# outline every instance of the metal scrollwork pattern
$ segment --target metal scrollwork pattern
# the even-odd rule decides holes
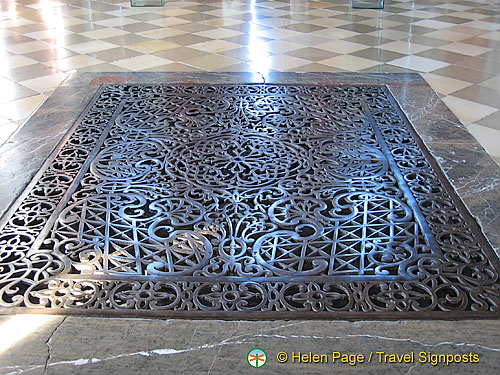
[[[155,312],[175,316],[206,316],[245,317],[255,313],[293,317],[377,313],[382,317],[392,314],[459,312],[498,314],[500,300],[497,261],[489,245],[440,176],[387,89],[382,86],[276,85],[184,85],[105,85],[32,186],[3,221],[0,236],[0,307],[86,309]]]

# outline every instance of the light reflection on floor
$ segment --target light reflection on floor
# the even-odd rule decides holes
[[[250,72],[266,77],[270,71],[323,72],[359,71],[364,72],[419,72],[469,130],[495,159],[500,162],[500,9],[496,3],[485,0],[474,2],[459,1],[451,3],[441,0],[421,4],[404,0],[387,2],[385,10],[351,9],[348,1],[331,3],[298,0],[284,1],[214,1],[167,2],[164,7],[130,7],[129,1],[107,0],[67,4],[55,1],[4,0],[0,4],[0,74],[3,78],[0,99],[0,143],[4,142],[66,77],[70,71],[114,72],[145,71],[169,72],[176,71],[227,71]]]
[[[0,341],[0,354],[6,351],[16,344],[22,342],[22,340],[26,338],[35,331],[40,329],[57,319],[57,316],[50,315],[25,314],[13,316],[0,325],[1,338]]]

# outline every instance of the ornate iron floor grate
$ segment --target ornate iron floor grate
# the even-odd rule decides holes
[[[435,165],[385,86],[269,85],[103,85],[72,130],[1,223],[0,307],[42,308],[49,312],[241,318],[246,317],[362,317],[373,314],[383,318],[404,317],[483,316],[496,316],[500,299],[496,257],[478,228]]]

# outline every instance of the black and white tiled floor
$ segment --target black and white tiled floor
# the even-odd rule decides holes
[[[388,0],[384,10],[352,9],[348,2],[318,1],[167,1],[165,7],[131,8],[130,3],[119,0],[90,1],[0,0],[0,142],[4,142],[71,72],[131,72],[220,71],[257,72],[264,76],[274,71],[311,72],[419,72],[467,128],[498,162],[500,157],[500,14],[498,0],[458,1],[429,0],[415,1]]]

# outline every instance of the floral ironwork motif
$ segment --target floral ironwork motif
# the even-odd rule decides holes
[[[344,313],[459,312],[498,313],[500,300],[497,261],[488,243],[432,165],[388,90],[383,86],[275,85],[112,85],[104,86],[55,154],[51,162],[2,222],[0,237],[0,307],[17,307],[148,311],[161,310],[166,314],[201,316],[206,313],[234,313],[236,318],[255,312],[300,314],[309,312]]]

